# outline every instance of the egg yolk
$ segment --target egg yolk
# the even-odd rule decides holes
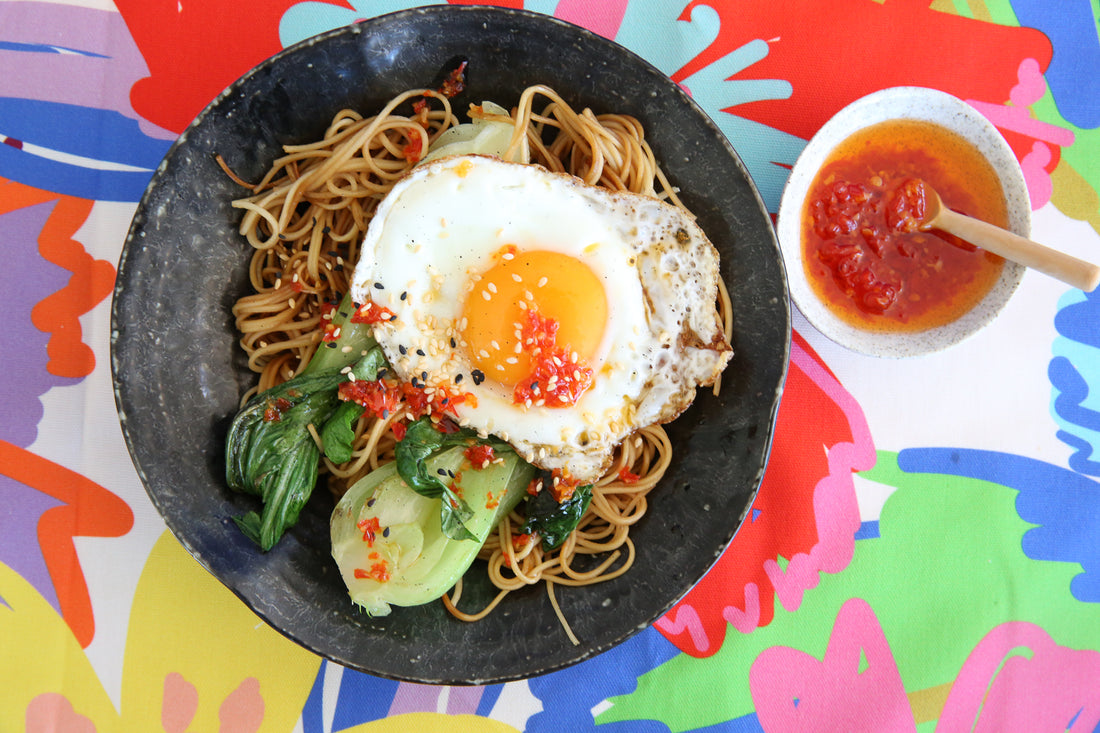
[[[530,375],[533,367],[529,344],[524,343],[523,330],[531,310],[537,311],[543,319],[550,319],[557,324],[556,347],[577,354],[581,361],[592,364],[603,336],[607,318],[608,305],[602,283],[589,267],[577,258],[561,253],[543,250],[521,251],[510,245],[497,254],[496,263],[476,280],[466,300],[463,312],[463,336],[472,364],[493,381],[512,387]]]

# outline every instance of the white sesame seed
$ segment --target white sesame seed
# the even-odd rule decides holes
[[[486,287],[491,293],[496,294],[498,291],[497,287],[494,282],[489,282]]]
[[[345,346],[341,348],[341,352],[344,353],[350,353],[353,349],[353,347],[349,346]]]
[[[509,364],[517,364],[518,362],[518,358],[516,357],[509,357],[505,359],[505,362]]]
[[[525,290],[524,295],[525,299],[528,300],[533,300],[534,297],[532,292],[528,290]]]
[[[541,277],[537,284],[538,287],[543,287],[547,284],[548,280],[547,276],[542,276],[544,277]]]
[[[519,283],[523,282],[522,278],[519,274],[513,273],[511,276],[514,282]]]
[[[504,365],[498,364],[495,367],[496,370],[500,371],[504,371],[505,369]]]
[[[290,298],[289,297],[288,302],[289,307],[293,309],[295,307],[296,303],[294,298]]]
[[[514,353],[518,354],[522,353],[523,349],[522,344],[520,343],[516,343],[513,349]]]
[[[502,259],[505,260],[510,260],[514,259],[514,254],[510,252],[506,252],[502,254]]]
[[[478,352],[478,355],[482,358],[488,358],[490,355],[488,351],[484,349],[483,349]]]
[[[486,290],[482,290],[482,296],[484,300],[489,301],[491,300],[491,294]]]
[[[490,346],[495,350],[500,350],[500,346],[498,342],[495,340],[490,341]]]
[[[522,310],[527,310],[528,306],[527,305],[524,301],[518,301],[517,303],[518,307]]]
[[[274,284],[274,288],[277,289],[281,288],[282,283],[282,279],[281,277],[277,277]]]
[[[340,371],[340,373],[345,374],[349,374],[352,370],[351,366],[344,366]]]

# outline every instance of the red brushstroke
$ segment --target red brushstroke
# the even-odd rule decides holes
[[[771,623],[777,596],[790,608],[800,604],[802,590],[813,585],[818,572],[838,572],[848,564],[859,520],[853,489],[842,484],[851,481],[849,463],[843,460],[832,466],[828,452],[855,449],[856,462],[873,465],[873,449],[856,405],[801,336],[793,334],[792,358],[776,423],[769,465],[748,519],[713,568],[668,614],[657,622],[656,628],[685,653],[700,657],[712,656],[721,647],[729,623],[745,632]],[[780,557],[791,560],[790,575],[782,574],[775,561]]]
[[[0,440],[0,465],[3,473],[12,479],[57,499],[61,504],[45,511],[39,518],[37,532],[41,551],[55,589],[61,614],[81,646],[86,648],[93,639],[95,626],[87,584],[73,541],[74,537],[120,537],[133,527],[133,512],[121,498],[84,476],[8,442]]]
[[[733,77],[737,79],[785,79],[794,86],[790,99],[767,99],[737,105],[736,114],[808,140],[832,115],[851,102],[874,91],[893,86],[924,86],[939,89],[961,98],[1004,103],[1017,83],[1017,69],[1024,58],[1036,59],[1045,71],[1054,53],[1049,39],[1036,29],[1004,26],[933,10],[929,0],[840,0],[833,2],[802,0],[787,3],[753,0],[732,3],[692,0],[679,18],[687,21],[696,6],[710,6],[720,15],[721,29],[718,38],[702,53],[672,76],[678,82],[752,40],[763,39],[769,42],[769,55]]]
[[[227,86],[249,69],[282,49],[278,29],[283,13],[300,0],[278,0],[250,4],[243,13],[241,3],[231,0],[116,0],[115,5],[122,16],[149,69],[149,76],[136,82],[131,91],[131,102],[137,114],[165,129],[180,133],[200,111]],[[347,3],[335,2],[331,4],[352,9]]]

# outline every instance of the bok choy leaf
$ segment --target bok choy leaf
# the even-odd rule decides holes
[[[337,393],[338,385],[350,377],[342,371],[347,366],[356,379],[376,380],[379,370],[386,366],[385,357],[367,330],[348,328],[337,343],[338,349],[322,348],[301,374],[250,399],[234,418],[226,437],[226,480],[231,489],[259,496],[263,504],[261,512],[251,512],[237,519],[238,526],[265,551],[269,550],[297,520],[316,483],[321,452],[309,429],[311,425],[320,433],[335,413],[345,422],[353,410],[343,407]],[[345,447],[340,439],[334,438],[334,449],[339,451]],[[348,364],[348,353],[354,354],[357,360]],[[337,425],[333,434],[341,434]],[[350,440],[345,448],[350,452]],[[353,347],[345,352],[343,346]]]

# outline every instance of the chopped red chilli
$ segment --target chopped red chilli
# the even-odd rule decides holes
[[[593,380],[593,370],[585,364],[566,346],[557,344],[558,323],[554,319],[544,317],[534,308],[526,312],[527,321],[522,328],[521,335],[524,350],[531,355],[531,373],[517,384],[513,393],[513,403],[529,405],[537,403],[550,407],[564,407],[573,405],[591,385]]]
[[[376,535],[382,531],[378,517],[371,517],[361,520],[357,523],[357,527],[363,532],[363,540],[369,547],[373,547]]]
[[[388,563],[383,559],[372,564],[369,570],[358,568],[354,570],[354,577],[358,579],[371,579],[380,582],[387,582],[391,577],[388,567]]]
[[[290,409],[294,405],[289,400],[280,397],[274,400],[269,400],[266,404],[263,416],[263,422],[276,422],[280,421],[283,413]]]
[[[358,323],[373,324],[392,321],[397,317],[394,313],[384,306],[379,305],[369,300],[357,308],[350,318],[351,322]]]
[[[482,469],[488,466],[495,458],[495,453],[492,445],[482,444],[478,444],[465,449],[464,454],[465,458],[470,461],[471,465],[476,469]]]
[[[619,480],[626,484],[633,484],[639,482],[640,476],[634,473],[624,466],[618,473]]]
[[[409,142],[405,146],[403,150],[403,155],[407,162],[414,163],[419,161],[423,155],[424,148],[422,135],[418,130],[412,129],[409,133]]]

